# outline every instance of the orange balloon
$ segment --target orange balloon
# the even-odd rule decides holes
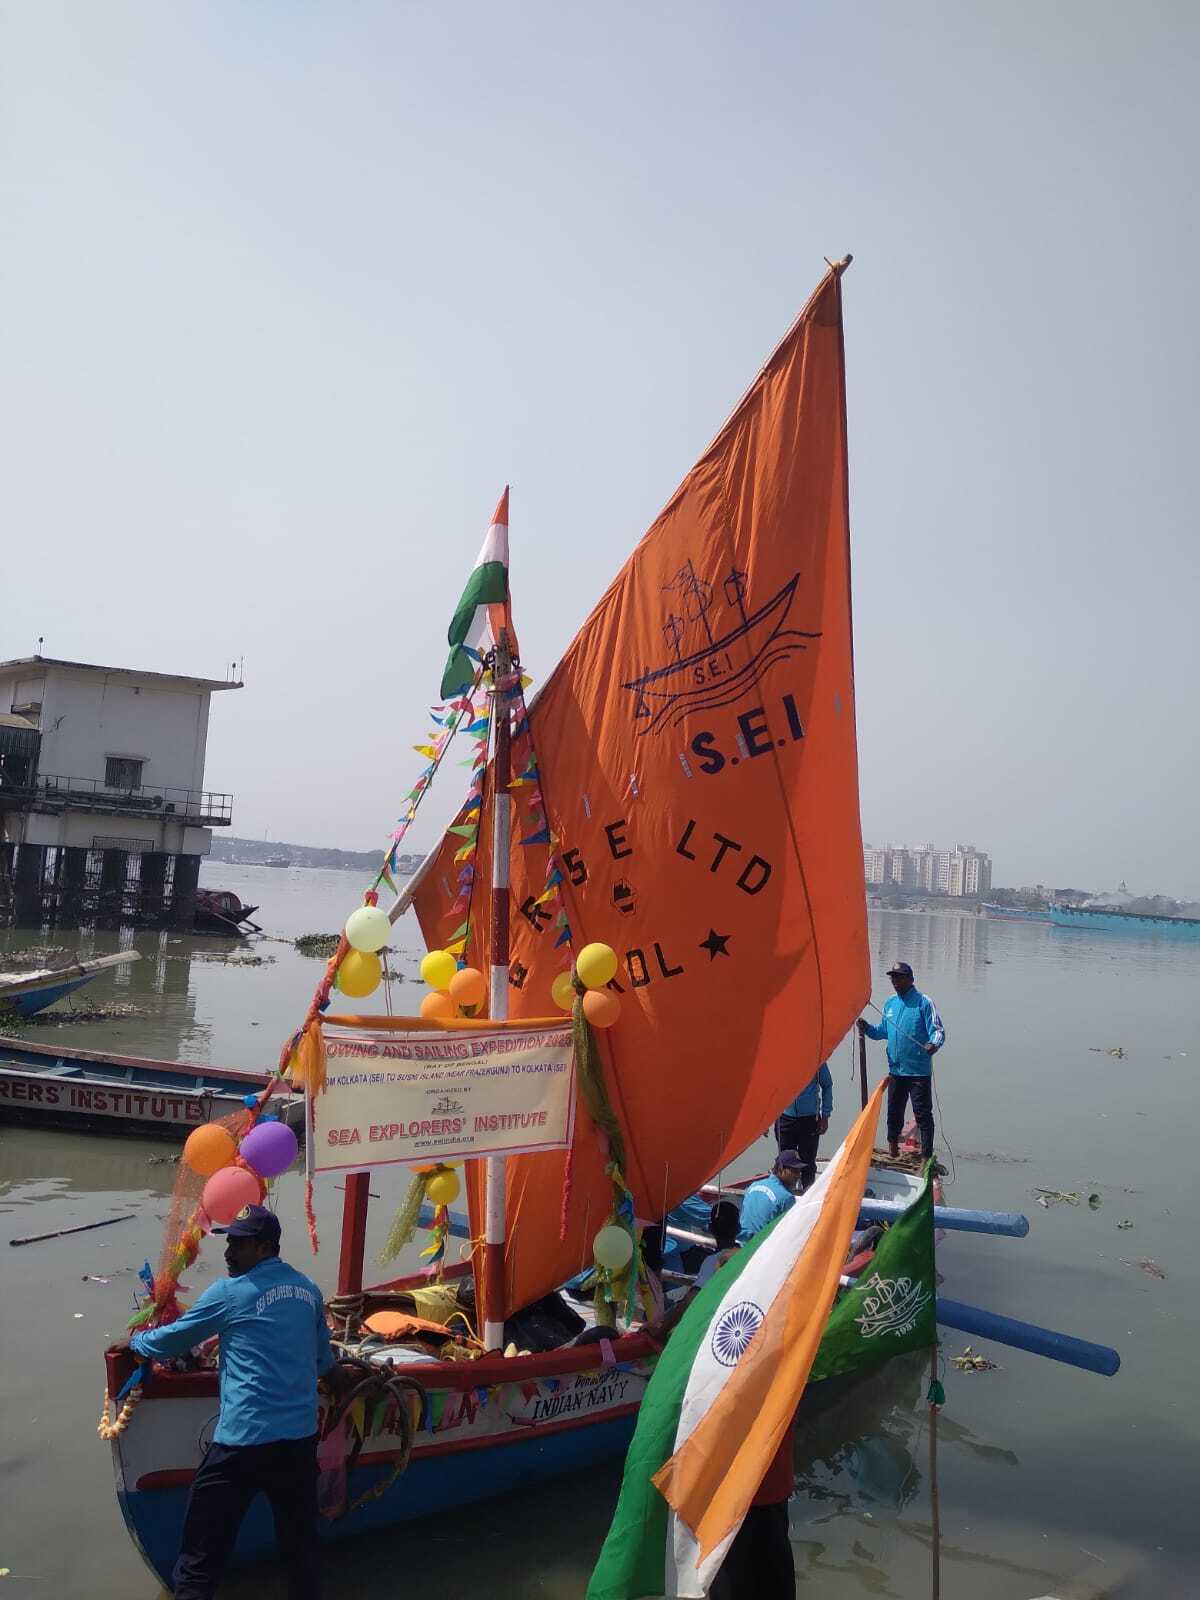
[[[451,980],[448,987],[448,993],[456,1004],[462,1006],[475,1006],[482,1003],[487,993],[487,983],[483,974],[476,969],[467,967],[458,971]]]
[[[192,1130],[185,1143],[183,1154],[188,1166],[200,1176],[209,1177],[232,1162],[236,1153],[236,1146],[232,1137],[226,1129],[217,1123],[206,1123]]]
[[[427,1020],[443,1020],[453,1018],[457,1015],[457,1006],[448,994],[434,990],[423,997],[420,1007],[420,1015]]]
[[[610,991],[603,989],[589,989],[583,996],[582,1005],[583,1013],[592,1027],[605,1028],[611,1027],[619,1018],[621,1006],[619,997]]]

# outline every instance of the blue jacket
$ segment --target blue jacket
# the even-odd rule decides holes
[[[887,1055],[891,1074],[898,1076],[929,1077],[932,1070],[932,1056],[921,1047],[926,1043],[932,1043],[937,1050],[945,1043],[945,1030],[933,1002],[913,986],[903,996],[896,994],[889,998],[882,1008],[882,1021],[880,1025],[868,1024],[865,1031],[868,1037],[877,1040],[887,1039]]]
[[[832,1079],[827,1063],[822,1063],[817,1072],[807,1085],[784,1110],[780,1115],[791,1117],[814,1116],[831,1116],[833,1108]]]
[[[752,1183],[746,1190],[741,1211],[741,1227],[738,1236],[739,1243],[746,1243],[771,1222],[795,1205],[795,1196],[774,1173]]]
[[[213,1441],[230,1447],[309,1437],[317,1431],[317,1378],[334,1364],[321,1292],[316,1284],[277,1257],[270,1257],[240,1276],[212,1284],[180,1319],[164,1327],[132,1336],[130,1344],[136,1355],[164,1359],[185,1353],[211,1336],[219,1333],[220,1414]]]

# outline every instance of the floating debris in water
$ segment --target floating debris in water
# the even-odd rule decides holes
[[[959,1154],[958,1159],[966,1161],[975,1161],[1009,1165],[1022,1164],[1029,1164],[1032,1158],[1016,1156],[1000,1152],[964,1152]]]
[[[91,1008],[66,1009],[61,1011],[47,1010],[25,1018],[5,1018],[5,1026],[8,1031],[28,1027],[48,1027],[115,1019],[144,1017],[152,1014],[149,1008],[126,1002],[108,1001]]]
[[[1123,1046],[1115,1047],[1089,1047],[1090,1053],[1103,1053],[1118,1059],[1126,1059],[1126,1053]]]
[[[1102,1203],[1102,1196],[1097,1192],[1093,1192],[1088,1195],[1087,1202],[1090,1209],[1095,1210],[1099,1209]]]
[[[178,1164],[181,1159],[181,1153],[174,1154],[155,1154],[147,1157],[147,1164],[153,1165],[164,1164]]]
[[[341,937],[337,934],[323,934],[311,933],[299,937],[292,941],[293,945],[297,952],[303,955],[328,959],[336,952]]]
[[[1153,1260],[1146,1258],[1141,1258],[1134,1263],[1138,1268],[1148,1275],[1156,1278],[1165,1280],[1167,1276],[1166,1272]]]
[[[238,966],[255,967],[275,963],[277,959],[274,955],[263,955],[217,950],[217,951],[197,951],[191,959],[202,962]]]
[[[976,1352],[968,1345],[960,1355],[951,1358],[952,1363],[958,1370],[966,1372],[978,1372],[994,1370],[998,1370],[998,1364]]]
[[[55,946],[28,947],[2,953],[5,965],[40,967],[48,965],[52,959],[72,954],[67,947]]]
[[[1035,1187],[1032,1191],[1037,1199],[1037,1203],[1048,1210],[1053,1204],[1064,1203],[1077,1206],[1080,1202],[1079,1196],[1076,1192]]]
[[[1128,1219],[1123,1219],[1117,1223],[1118,1230],[1128,1230],[1134,1227],[1133,1221]]]

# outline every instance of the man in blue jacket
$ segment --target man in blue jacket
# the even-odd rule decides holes
[[[875,1026],[860,1018],[857,1025],[860,1033],[875,1040],[886,1039],[889,1076],[887,1111],[887,1136],[890,1155],[897,1158],[906,1105],[911,1096],[913,1112],[921,1137],[922,1160],[933,1157],[934,1125],[932,1106],[932,1057],[945,1041],[945,1030],[934,1003],[916,988],[911,965],[899,960],[888,971],[896,993],[883,1006],[881,1023]]]
[[[319,1286],[279,1259],[281,1229],[277,1216],[260,1206],[246,1206],[229,1226],[212,1231],[229,1235],[225,1255],[228,1278],[209,1287],[177,1322],[133,1336],[127,1344],[138,1357],[163,1360],[184,1354],[214,1335],[219,1335],[220,1412],[212,1442],[191,1484],[180,1553],[173,1575],[175,1600],[211,1600],[234,1546],[241,1522],[258,1492],[265,1493],[271,1505],[280,1555],[286,1572],[288,1600],[315,1600],[318,1595],[317,1493],[318,1378],[335,1367]]]
[[[800,1186],[803,1162],[795,1150],[785,1150],[780,1152],[770,1174],[751,1183],[745,1192],[741,1210],[740,1227],[737,1237],[739,1243],[746,1243],[771,1222],[793,1206]]]
[[[795,1150],[802,1159],[801,1193],[811,1187],[816,1177],[816,1158],[820,1137],[826,1132],[833,1107],[832,1080],[827,1062],[822,1064],[812,1079],[779,1116],[775,1129],[779,1150]]]

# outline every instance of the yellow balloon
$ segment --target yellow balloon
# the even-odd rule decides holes
[[[633,1253],[633,1242],[629,1234],[623,1227],[609,1225],[599,1230],[594,1240],[593,1251],[596,1264],[611,1271],[619,1271],[629,1263]]]
[[[460,1191],[459,1179],[453,1172],[445,1171],[434,1174],[426,1183],[426,1194],[430,1202],[436,1206],[450,1206],[458,1196]]]
[[[435,991],[446,991],[458,968],[456,958],[447,951],[435,950],[428,953],[421,961],[420,972],[422,979]]]
[[[367,996],[377,988],[382,979],[382,965],[379,957],[375,953],[351,949],[338,967],[336,985],[340,991],[350,998],[361,998]]]
[[[386,944],[391,932],[391,923],[387,913],[377,906],[364,905],[356,909],[347,920],[345,927],[345,935],[352,948],[365,952],[375,952]]]
[[[561,972],[553,981],[551,992],[554,1002],[565,1011],[572,1011],[576,996],[573,978],[569,972]]]
[[[576,972],[581,982],[588,988],[603,988],[616,975],[618,963],[616,954],[611,947],[601,943],[592,943],[582,948],[576,959]]]

